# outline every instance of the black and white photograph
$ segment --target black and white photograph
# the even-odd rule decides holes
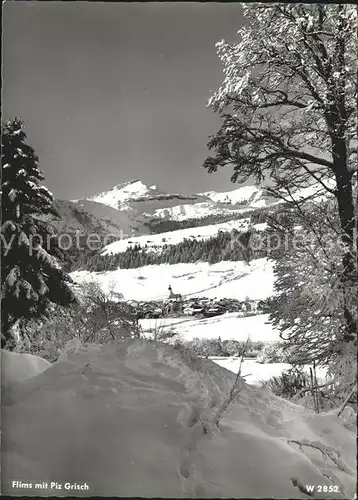
[[[352,3],[199,2],[9,1],[2,3],[1,242],[1,347],[0,494],[12,497],[72,497],[356,500],[357,456],[357,7]]]

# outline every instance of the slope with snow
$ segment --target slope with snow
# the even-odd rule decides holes
[[[220,337],[223,340],[233,340],[245,342],[249,336],[251,341],[256,342],[261,341],[266,343],[280,340],[279,331],[268,322],[268,315],[264,314],[244,317],[237,313],[225,313],[227,314],[209,318],[187,318],[189,317],[177,318],[141,319],[140,324],[144,332],[148,332],[157,330],[165,332],[167,331],[174,332],[178,335],[181,340],[189,341],[196,338],[203,339],[209,338],[216,339]]]
[[[225,403],[235,380],[234,374],[209,360],[195,358],[159,343],[134,340],[104,347],[97,346],[75,349],[40,375],[25,382],[2,387],[2,495],[50,496],[109,496],[173,498],[307,498],[306,485],[315,485],[314,498],[352,498],[356,488],[356,430],[352,416],[349,427],[333,412],[318,415],[272,394],[268,389],[249,386],[240,378],[237,384],[238,393],[226,409]],[[67,485],[89,485],[87,490],[71,490]],[[28,488],[14,487],[13,480],[28,484]],[[219,414],[221,418],[218,428],[214,422]],[[44,488],[35,488],[39,482]]]
[[[92,201],[106,205],[120,211],[125,211],[133,213],[138,217],[143,216],[153,216],[157,210],[166,209],[174,206],[195,204],[210,201],[207,197],[200,195],[185,195],[174,193],[167,193],[160,189],[158,189],[156,185],[148,186],[139,179],[137,179],[117,185],[110,189],[81,200],[73,200],[80,204],[86,201]]]
[[[95,280],[104,291],[108,291],[112,285],[116,291],[124,295],[125,300],[160,300],[168,298],[168,287],[171,283],[174,293],[180,293],[184,297],[191,297],[198,296],[214,298],[235,298],[239,300],[244,300],[246,296],[258,300],[270,297],[273,293],[273,285],[274,279],[272,262],[264,258],[252,261],[249,265],[241,261],[224,261],[211,265],[205,262],[169,265],[169,264],[156,265],[133,269],[121,269],[100,273],[85,271],[76,271],[71,274],[72,279],[78,283]]]
[[[322,179],[323,185],[317,182],[305,188],[299,189],[292,194],[292,196],[287,196],[284,198],[288,201],[292,201],[292,198],[294,201],[313,200],[316,202],[321,202],[326,200],[333,195],[323,186],[326,186],[329,190],[334,190],[336,185],[335,181],[332,179]]]
[[[156,190],[156,186],[148,187],[138,179],[125,183],[116,185],[110,190],[99,193],[88,198],[89,200],[104,204],[116,209],[122,209],[122,210],[127,208],[125,204],[128,200],[131,200],[142,197]]]
[[[183,204],[165,208],[156,209],[152,215],[157,218],[174,220],[177,221],[181,221],[189,219],[198,219],[210,216],[221,215],[235,215],[243,212],[242,208],[216,206],[216,204],[212,202],[199,202],[192,204]]]
[[[270,209],[283,203],[284,199],[276,200],[266,194],[263,188],[255,186],[245,186],[224,192],[210,191],[189,195],[168,193],[154,185],[148,186],[139,179],[119,184],[110,189],[81,200],[73,200],[79,207],[96,216],[100,206],[109,208],[119,214],[117,218],[112,212],[109,217],[112,221],[121,220],[120,214],[130,219],[130,223],[124,223],[123,231],[128,233],[128,226],[140,235],[150,232],[147,225],[148,220],[160,220],[183,221],[190,219],[201,219],[205,217],[230,216],[234,217],[256,209]],[[316,183],[306,188],[297,190],[293,197],[300,200],[304,198],[326,199],[327,195],[320,183]],[[334,183],[331,179],[324,182],[330,189],[334,188]],[[286,196],[287,201],[290,201],[290,197]]]
[[[69,233],[71,234],[76,232],[80,235],[91,234],[95,234],[101,237],[107,237],[107,241],[115,239],[125,235],[129,236],[135,232],[137,234],[143,234],[143,227],[136,221],[131,218],[128,212],[116,210],[106,205],[92,201],[84,200],[80,202],[76,203],[63,200],[56,200],[55,205],[60,217],[43,217],[54,229],[57,234]],[[109,234],[112,238],[108,238]]]
[[[209,216],[237,214],[243,211],[266,206],[269,202],[261,189],[254,186],[246,186],[223,193],[212,191],[189,195],[167,193],[154,185],[148,186],[139,179],[119,184],[110,189],[80,200],[72,200],[80,205],[88,201],[99,203],[123,212],[128,212],[137,217],[165,219],[180,221],[192,218],[198,219]]]
[[[285,363],[260,363],[254,359],[246,359],[241,363],[241,359],[236,357],[228,358],[209,357],[212,361],[234,373],[238,373],[241,364],[241,372],[246,382],[250,385],[260,386],[274,377],[279,377],[283,372],[292,368],[292,365]],[[326,380],[326,374],[327,370],[321,367],[317,367],[316,370],[318,383],[324,383]],[[304,372],[308,375],[310,374],[310,365],[305,365],[302,367]]]
[[[246,186],[225,192],[207,191],[209,192],[200,193],[208,197],[217,203],[230,204],[247,204],[251,202],[251,204],[257,202],[262,198],[263,194],[262,190],[254,186]]]
[[[266,229],[267,223],[258,224],[251,226],[250,219],[241,219],[222,223],[192,228],[188,228],[172,231],[150,235],[135,236],[118,240],[106,246],[102,251],[101,255],[109,255],[123,252],[128,248],[139,244],[143,249],[146,245],[150,249],[160,248],[166,245],[174,245],[182,242],[186,239],[191,239],[202,240],[217,236],[219,232],[229,232],[235,229],[244,232],[251,227],[257,231],[262,231]]]

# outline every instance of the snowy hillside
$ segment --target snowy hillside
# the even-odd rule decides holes
[[[225,192],[210,191],[202,193],[198,193],[198,195],[207,197],[209,201],[187,205],[179,205],[165,209],[160,209],[155,211],[154,215],[163,218],[170,218],[174,220],[184,220],[188,218],[198,218],[213,215],[233,214],[257,208],[266,207],[274,202],[263,195],[263,190],[254,186],[245,186]]]
[[[101,192],[87,198],[86,200],[94,201],[111,207],[121,211],[129,211],[133,212],[137,215],[153,215],[156,210],[165,209],[169,207],[176,206],[183,204],[188,204],[199,203],[210,200],[206,197],[201,195],[183,195],[175,193],[168,193],[159,189],[154,185],[148,186],[139,179],[135,179],[115,186],[109,190]],[[84,200],[74,200],[79,204]]]
[[[263,190],[255,186],[245,186],[234,190],[225,192],[208,191],[200,194],[208,197],[213,201],[217,203],[231,205],[246,205],[246,207],[255,208],[259,208],[281,204],[282,200],[277,200],[264,194]],[[318,201],[326,198],[328,194],[322,185],[323,184],[317,182],[305,188],[299,189],[293,193],[293,199],[297,200],[308,199],[312,198]],[[335,185],[335,181],[332,179],[321,179],[329,189],[334,189]],[[284,198],[290,202],[291,198],[289,195]]]
[[[178,334],[181,340],[190,341],[196,338],[203,339],[211,338],[216,339],[220,337],[223,340],[233,340],[245,342],[249,336],[251,341],[256,342],[261,341],[266,343],[280,340],[279,331],[268,323],[268,315],[266,314],[244,317],[238,313],[227,313],[223,315],[210,318],[199,318],[191,317],[173,318],[147,319],[141,319],[140,324],[145,332],[157,329],[174,332]]]
[[[145,235],[118,240],[106,246],[102,251],[102,255],[108,255],[123,252],[128,248],[137,245],[144,247],[147,245],[148,249],[154,249],[159,248],[165,245],[172,245],[180,243],[185,239],[190,239],[203,240],[217,235],[220,231],[229,232],[235,229],[242,231],[246,231],[250,226],[250,219],[241,219],[223,223],[193,228],[189,228],[151,235]],[[255,230],[260,231],[264,230],[266,227],[266,223],[263,223],[252,226]]]
[[[159,218],[180,221],[188,219],[201,218],[214,215],[226,215],[242,213],[243,209],[241,208],[216,206],[216,203],[206,201],[193,204],[188,204],[176,205],[171,207],[156,209],[152,215]]]
[[[292,198],[288,196],[285,198],[289,201],[293,199],[296,201],[301,201],[305,199],[310,199],[319,202],[327,199],[330,195],[324,187],[319,183],[315,183],[310,186],[297,190],[292,196]],[[330,189],[335,189],[336,182],[332,179],[322,179],[323,183]]]
[[[104,237],[110,234],[119,238],[124,234],[131,235],[134,231],[138,234],[143,234],[143,229],[140,224],[130,218],[129,212],[115,210],[109,206],[95,202],[84,200],[79,203],[72,202],[64,200],[56,200],[55,205],[60,217],[49,217],[45,218],[54,229],[57,234],[77,232],[80,234],[94,233]]]
[[[124,210],[128,209],[126,202],[139,198],[156,191],[156,186],[148,187],[138,179],[117,185],[110,190],[99,193],[88,198],[89,200],[104,204],[112,207],[112,208]]]
[[[117,291],[123,294],[126,300],[156,300],[168,298],[168,284],[172,285],[174,293],[180,293],[185,297],[199,296],[213,298],[235,298],[243,301],[247,295],[252,299],[264,299],[272,295],[274,278],[271,262],[266,259],[258,259],[253,261],[248,265],[241,261],[237,262],[225,261],[211,265],[207,263],[198,263],[148,266],[134,269],[119,269],[102,273],[97,273],[85,271],[78,271],[71,273],[71,277],[78,283],[91,280],[96,280],[103,290],[107,291],[112,283]]]
[[[245,359],[242,364],[242,373],[245,377],[245,381],[250,385],[261,386],[265,382],[269,381],[273,377],[279,377],[283,372],[292,368],[292,365],[285,363],[271,363],[263,364],[254,359]],[[230,358],[223,358],[209,357],[212,361],[236,374],[239,370],[241,359],[236,357]],[[317,369],[317,380],[323,383],[326,381],[326,377],[327,369],[319,367]],[[310,372],[310,365],[304,365],[303,370],[308,376]]]
[[[224,192],[209,191],[207,192],[201,193],[217,203],[230,204],[234,205],[237,204],[246,204],[250,203],[251,207],[256,207],[258,202],[260,207],[261,205],[266,203],[263,199],[263,191],[255,186],[245,186],[230,191]]]

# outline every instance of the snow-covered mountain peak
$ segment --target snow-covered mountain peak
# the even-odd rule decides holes
[[[162,191],[157,185],[147,185],[137,178],[130,181],[118,184],[108,190],[97,193],[83,200],[72,200],[77,203],[86,202],[95,202],[120,211],[129,213],[134,217],[143,217],[147,219],[151,217],[178,221],[190,218],[198,218],[229,214],[239,211],[264,207],[270,204],[261,189],[255,186],[246,186],[225,192],[211,191],[189,195]]]
[[[144,189],[145,190],[149,188],[138,178],[136,178],[136,179],[115,185],[111,190],[124,191],[136,192],[140,191],[141,193]]]
[[[263,191],[255,186],[245,186],[234,190],[223,192],[210,191],[202,193],[201,194],[208,197],[213,201],[217,203],[230,204],[234,205],[239,204],[245,204],[250,202],[251,206],[257,206],[254,204],[260,202],[258,206],[262,206]]]
[[[154,186],[149,187],[139,179],[134,179],[134,180],[116,185],[108,191],[104,191],[87,198],[89,200],[104,204],[116,209],[126,209],[126,203],[137,199],[152,193],[157,188]]]

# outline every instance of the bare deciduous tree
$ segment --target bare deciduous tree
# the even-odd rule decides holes
[[[357,166],[357,11],[353,5],[330,4],[249,4],[244,8],[248,25],[238,30],[239,41],[231,45],[223,40],[217,44],[218,54],[223,64],[225,77],[220,88],[209,100],[209,106],[222,117],[222,125],[218,133],[212,136],[208,145],[216,154],[207,158],[203,165],[210,173],[230,164],[233,168],[232,182],[243,182],[249,179],[261,182],[270,178],[269,193],[277,198],[285,198],[297,212],[304,199],[298,201],[294,193],[308,187],[306,194],[312,197],[311,184],[316,186],[313,197],[322,195],[335,198],[339,219],[339,232],[343,243],[341,280],[343,289],[350,289],[349,284],[356,281],[356,244],[355,240],[356,216],[353,197]],[[345,341],[349,343],[355,340],[357,315],[353,313],[347,297],[342,306],[346,326]]]

